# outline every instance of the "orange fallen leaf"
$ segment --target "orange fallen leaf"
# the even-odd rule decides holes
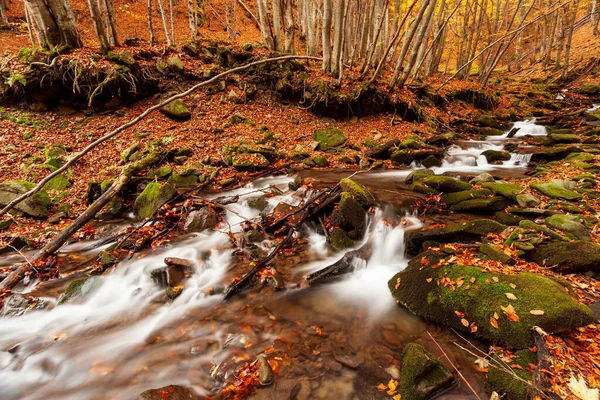
[[[490,323],[494,328],[499,329],[498,322],[496,318],[492,317],[490,319]]]
[[[461,319],[461,323],[464,327],[468,327],[469,325],[468,319],[467,321],[465,318],[463,318]]]
[[[514,322],[519,322],[520,320],[519,316],[516,313],[516,311],[512,305],[513,304],[510,304],[506,307],[501,306],[501,308],[504,313],[509,321]]]
[[[455,313],[459,318],[463,318],[465,317],[465,313],[459,311],[455,311]]]
[[[427,278],[426,281],[428,283],[430,283],[431,282],[433,278]]]

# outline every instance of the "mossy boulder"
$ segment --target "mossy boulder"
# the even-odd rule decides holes
[[[329,234],[330,241],[331,245],[334,250],[343,250],[353,246],[354,242],[346,233],[343,229],[339,228],[334,228]]]
[[[424,400],[428,399],[453,385],[455,378],[438,359],[421,345],[414,343],[408,343],[404,348],[402,352],[401,376],[399,384],[398,391],[404,400]]]
[[[268,201],[265,198],[261,197],[254,197],[248,199],[247,202],[248,207],[249,207],[256,210],[261,211],[265,210],[269,205]]]
[[[492,183],[493,182],[489,182],[481,185],[481,186],[490,190],[496,195],[501,196],[508,199],[515,199],[516,196],[526,188],[516,184],[496,182]]]
[[[63,175],[62,174],[58,174],[49,180],[43,187],[44,190],[48,191],[53,190],[57,191],[61,191],[71,186],[71,183],[69,179]]]
[[[22,201],[15,206],[15,209],[33,217],[42,218],[48,216],[48,207],[50,203],[50,199],[46,191],[42,189],[32,196]],[[0,183],[0,205],[5,206],[18,197],[35,187],[35,184],[22,180],[11,180]]]
[[[526,254],[527,260],[551,267],[556,271],[563,273],[572,273],[592,271],[600,272],[600,246],[591,242],[579,241],[573,241],[569,242],[561,241],[556,241],[545,245],[537,246],[531,251]]]
[[[440,201],[448,205],[452,205],[468,200],[477,199],[492,195],[491,191],[487,189],[480,189],[476,190],[467,190],[458,192],[448,193],[444,194],[440,196]]]
[[[141,148],[140,144],[136,142],[126,149],[122,151],[120,156],[122,162],[135,161],[136,156],[136,154],[138,159],[139,157],[139,152]]]
[[[578,91],[579,93],[587,95],[596,95],[600,93],[600,86],[596,84],[590,83],[581,86]]]
[[[531,159],[532,162],[537,162],[544,161],[542,162],[562,160],[572,153],[579,153],[584,151],[578,147],[572,146],[554,146],[552,147],[548,147],[538,151],[532,154]]]
[[[487,375],[490,388],[499,394],[504,400],[520,400],[528,398],[528,385],[524,382],[530,382],[532,379],[531,365],[537,364],[537,354],[527,349],[517,351],[510,356],[511,361],[509,365],[500,358],[505,355],[501,353],[495,356],[491,362],[495,365],[502,365],[506,368],[510,368],[512,372],[491,367]]]
[[[262,170],[268,167],[270,163],[267,158],[263,155],[258,153],[253,153],[249,154],[237,154],[231,157],[232,165],[236,170],[241,171],[253,171]]]
[[[398,150],[392,153],[390,159],[394,164],[398,164],[409,165],[415,162],[423,163],[424,160],[428,159],[432,160],[432,157],[438,160],[442,159],[442,155],[441,151],[436,150],[424,149],[417,149],[415,150],[407,149],[405,150]]]
[[[314,162],[316,166],[321,167],[328,167],[330,164],[326,157],[322,155],[318,155],[314,157],[313,157],[312,161]]]
[[[313,134],[313,138],[318,144],[318,149],[323,151],[327,151],[331,149],[341,147],[345,145],[348,139],[342,130],[335,128],[323,128],[315,130]]]
[[[189,175],[173,174],[168,178],[167,183],[171,184],[176,187],[180,187],[191,186],[197,183],[198,183],[198,176],[196,175]]]
[[[169,165],[167,164],[150,172],[147,176],[150,178],[165,178],[172,174],[173,168]]]
[[[512,257],[496,247],[492,245],[488,244],[482,244],[479,248],[479,252],[486,256],[490,259],[495,261],[499,261],[505,264],[512,265],[516,263],[516,260],[512,258]]]
[[[179,99],[172,101],[158,110],[167,116],[177,120],[186,120],[191,117],[191,113],[183,101]]]
[[[375,198],[367,188],[361,184],[355,181],[348,178],[343,178],[345,179],[340,180],[339,184],[343,191],[348,193],[357,201],[364,206],[370,206],[375,204]]]
[[[172,198],[175,193],[175,189],[172,184],[167,183],[163,184],[152,182],[147,184],[145,188],[136,199],[133,206],[134,215],[138,218],[143,219],[150,218],[158,208],[159,208]]]
[[[572,190],[567,189],[562,185],[554,181],[550,181],[548,182],[535,182],[530,184],[531,188],[549,197],[557,199],[573,200],[577,200],[583,197],[583,195],[579,193]]]
[[[107,55],[108,60],[127,67],[135,66],[136,62],[131,53],[127,51],[119,52],[109,51]]]
[[[60,298],[57,305],[61,305],[71,301],[76,298],[81,297],[90,292],[98,281],[98,277],[88,277],[72,281],[67,287],[64,294]]]
[[[507,161],[511,159],[511,157],[510,153],[506,151],[492,150],[487,150],[481,153],[481,155],[485,157],[489,164],[490,163],[495,163],[501,161]]]
[[[181,60],[178,56],[172,56],[167,59],[167,66],[174,72],[181,72],[184,70],[184,66],[182,61]]]
[[[591,240],[588,228],[582,223],[579,217],[572,215],[560,214],[556,214],[545,219],[546,225],[552,228],[560,230],[568,234],[573,235],[576,239],[584,241],[591,241]]]
[[[457,212],[478,213],[494,213],[505,209],[510,206],[509,202],[503,197],[499,196],[492,196],[494,197],[473,199],[460,202],[451,206],[449,210]]]
[[[447,193],[458,192],[472,189],[472,185],[470,184],[451,177],[439,175],[415,175],[413,180],[440,192]]]
[[[361,204],[348,192],[343,192],[339,203],[336,218],[332,217],[332,222],[338,218],[339,225],[347,232],[354,231],[354,239],[359,239],[364,233],[366,226],[366,213]]]
[[[533,345],[532,327],[538,326],[548,333],[554,333],[589,324],[594,320],[592,311],[587,307],[574,300],[560,283],[553,279],[531,273],[521,273],[517,275],[507,275],[496,273],[490,273],[479,267],[452,264],[446,265],[436,265],[440,253],[427,252],[412,259],[405,270],[395,275],[387,284],[397,302],[422,318],[499,343],[518,349],[528,348]],[[531,310],[542,310],[544,315],[532,315]],[[515,313],[502,311],[511,305]],[[508,299],[506,293],[511,293],[517,300]],[[498,328],[494,327],[491,322],[492,317],[497,322]],[[423,258],[431,261],[425,265]]]
[[[540,204],[540,200],[536,197],[533,195],[529,193],[525,193],[521,194],[516,194],[515,199],[519,207],[527,208],[531,207],[535,207],[539,205]]]
[[[548,136],[553,142],[558,143],[568,144],[575,143],[580,143],[581,139],[579,135],[575,134],[568,134],[552,133]]]
[[[487,219],[479,219],[477,220],[449,225],[445,227],[427,228],[422,228],[406,231],[404,240],[405,244],[405,250],[408,255],[414,256],[420,252],[425,242],[435,242],[446,243],[466,241],[474,241],[479,240],[484,237],[489,233],[498,233],[506,229],[506,226],[495,221]]]
[[[204,207],[199,210],[192,211],[188,216],[184,226],[184,230],[189,233],[196,232],[201,232],[210,229],[214,228],[218,223],[218,213],[210,207]]]

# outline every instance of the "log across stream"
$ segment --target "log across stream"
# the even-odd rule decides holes
[[[282,251],[270,264],[281,277],[277,292],[264,285],[224,301],[224,286],[240,274],[230,235],[241,236],[243,222],[260,218],[260,212],[247,205],[247,199],[267,192],[268,210],[283,202],[296,206],[312,194],[305,188],[293,192],[288,187],[294,176],[263,177],[243,188],[213,195],[209,198],[240,195],[238,202],[226,204],[222,222],[213,230],[171,240],[159,248],[137,254],[117,265],[111,273],[89,279],[82,288],[84,295],[59,306],[56,298],[66,287],[33,281],[16,287],[15,291],[40,297],[40,304],[22,313],[17,306],[0,320],[0,399],[135,399],[143,390],[170,385],[192,386],[199,394],[216,395],[243,360],[252,360],[263,352],[287,355],[278,359],[280,370],[273,385],[258,390],[256,396],[266,398],[373,398],[377,386],[400,374],[394,360],[405,343],[418,342],[432,350],[430,331],[481,397],[485,397],[485,387],[470,359],[453,344],[458,338],[453,332],[426,323],[396,305],[387,287],[388,279],[407,265],[403,241],[405,229],[422,226],[423,221],[410,214],[410,202],[401,188],[405,177],[417,167],[406,170],[372,171],[354,176],[377,196],[380,206],[372,209],[367,222],[366,236],[354,246],[357,250],[368,243],[369,251],[361,252],[347,273],[308,288],[303,278],[341,260],[345,253],[332,251],[318,226],[305,223],[296,235],[304,239],[291,251]],[[471,174],[490,172],[496,175],[523,176],[529,157],[515,154],[500,165],[488,164],[481,152],[501,149],[508,138],[496,138],[480,142],[467,142],[450,149],[441,167],[434,168],[436,173]],[[166,256],[191,260],[193,272],[187,279],[180,294],[173,300],[166,299],[164,289],[153,280],[152,271],[163,268]],[[107,246],[91,242],[64,246],[59,255],[77,263],[92,258]],[[333,184],[350,173],[341,172],[311,172],[302,176],[316,179],[315,186]],[[475,398],[462,381],[443,396],[447,398]],[[540,134],[541,127],[522,122],[517,135]],[[267,255],[276,244],[267,240],[255,242],[256,252]],[[0,264],[13,263],[13,256],[4,256]]]

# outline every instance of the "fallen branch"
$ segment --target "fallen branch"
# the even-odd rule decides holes
[[[363,154],[368,158],[377,158],[382,157],[389,158],[388,152],[391,148],[399,145],[401,141],[397,138],[393,138],[395,139],[390,140],[385,143],[367,150]]]
[[[0,210],[0,216],[4,215],[22,201],[32,196],[43,188],[46,183],[69,168],[77,161],[100,144],[112,138],[126,129],[133,126],[138,123],[151,113],[178,99],[184,98],[202,87],[209,85],[217,81],[230,74],[240,72],[255,66],[267,63],[295,59],[323,60],[321,58],[309,56],[294,56],[290,55],[265,59],[257,61],[238,67],[223,72],[206,81],[196,84],[189,89],[183,92],[173,96],[160,103],[148,108],[136,117],[128,122],[122,125],[91,143],[69,160],[62,166],[42,179],[35,187],[8,203],[5,207]]]
[[[369,241],[359,248],[345,253],[341,259],[330,265],[314,273],[305,277],[307,283],[312,286],[313,285],[321,283],[344,274],[350,273],[354,271],[369,259],[373,252],[373,245],[371,241]]]
[[[290,229],[287,236],[277,245],[269,255],[263,258],[247,273],[238,281],[228,287],[227,291],[225,292],[224,299],[227,299],[235,295],[255,277],[257,272],[262,268],[263,268],[273,259],[282,248],[290,242],[296,229]]]
[[[260,24],[257,18],[248,7],[244,4],[242,0],[237,0],[238,4],[240,4],[242,7],[246,12],[253,20],[256,26],[260,29]]]
[[[547,375],[542,371],[550,369],[550,355],[545,343],[544,337],[538,332],[534,330],[534,339],[537,350],[537,366],[532,377],[532,384],[538,392],[543,394],[545,399],[558,400],[561,398],[552,389],[552,385]]]
[[[510,131],[507,136],[507,138],[513,138],[515,135],[521,128],[519,128],[513,127]]]

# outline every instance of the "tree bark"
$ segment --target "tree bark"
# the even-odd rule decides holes
[[[113,0],[103,0],[106,7],[107,14],[108,18],[108,33],[109,43],[113,46],[119,46],[119,44],[116,26],[116,20],[114,8]]]
[[[288,54],[293,54],[294,52],[295,32],[294,28],[293,7],[292,0],[284,0],[284,52]]]
[[[340,73],[340,65],[342,53],[342,44],[344,33],[343,25],[345,5],[345,0],[334,0],[333,17],[333,25],[334,29],[333,42],[331,69],[332,74],[337,78]]]
[[[267,5],[266,0],[257,0],[257,11],[260,25],[261,36],[263,41],[269,50],[275,50],[275,44],[272,36],[270,32],[267,15]]]
[[[0,0],[0,20],[3,26],[8,27],[9,25],[9,21],[6,12],[4,2],[4,0]]]
[[[332,54],[331,41],[332,10],[332,0],[323,0],[323,12],[322,35],[323,61],[322,68],[324,72],[331,72],[331,58]]]
[[[43,47],[57,47],[76,48],[81,46],[81,42],[78,33],[72,8],[68,0],[50,0],[46,1],[42,0],[24,0],[32,21],[32,28]]]
[[[88,0],[88,4],[94,29],[99,42],[101,53],[107,54],[111,47],[108,40],[103,20],[96,0]]]
[[[149,40],[150,44],[154,44],[156,40],[153,27],[152,20],[152,0],[148,0],[147,3],[147,16],[149,32]]]
[[[282,51],[283,46],[282,45],[281,31],[282,23],[282,15],[281,4],[282,0],[272,0],[272,5],[273,35],[274,41],[275,51]]]
[[[168,46],[172,46],[173,44],[172,40],[170,36],[166,17],[163,5],[162,0],[157,0],[159,6],[159,10],[160,12],[164,30],[165,32],[166,39]],[[94,0],[90,0],[88,1],[92,1]]]

